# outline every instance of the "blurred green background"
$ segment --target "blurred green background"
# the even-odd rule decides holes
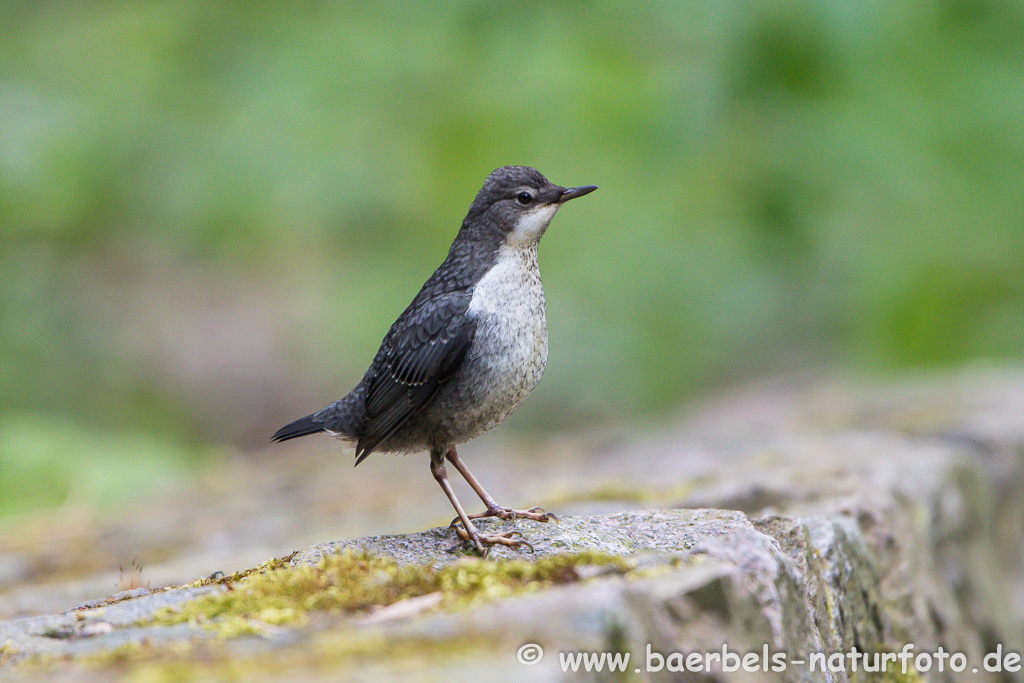
[[[397,2],[393,3],[11,2],[0,12],[0,514],[80,500],[105,500],[190,471],[226,448],[254,451],[285,421],[333,401],[357,381],[388,326],[440,261],[483,177],[500,164],[531,164],[562,185],[598,183],[602,190],[561,213],[540,248],[549,305],[551,355],[545,380],[508,429],[550,429],[658,415],[692,396],[753,375],[822,367],[876,372],[1021,356],[1024,341],[1024,9],[1009,0],[752,2]]]

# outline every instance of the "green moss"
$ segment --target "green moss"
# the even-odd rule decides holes
[[[882,680],[892,683],[920,683],[925,679],[911,666],[906,673],[902,672],[901,668],[898,667],[888,670],[882,675]]]
[[[387,661],[387,666],[415,671],[440,658],[449,663],[480,649],[493,650],[491,637],[385,639],[377,632],[359,629],[317,629],[297,652],[283,657],[278,653],[239,658],[223,641],[241,635],[261,635],[280,627],[305,623],[311,612],[344,615],[359,614],[408,598],[435,593],[440,595],[439,609],[465,609],[479,603],[556,585],[586,581],[586,577],[645,573],[619,557],[596,552],[541,557],[532,562],[518,559],[498,561],[465,558],[437,570],[429,565],[402,565],[389,557],[350,551],[327,557],[317,565],[292,568],[285,557],[233,575],[196,581],[194,585],[222,583],[228,591],[204,596],[185,604],[181,610],[163,609],[150,624],[167,625],[189,622],[209,628],[216,638],[158,643],[143,641],[74,658],[76,664],[104,670],[125,683],[177,683],[198,680],[246,681],[296,670],[330,670],[333,676],[349,667],[363,667],[367,661]],[[61,657],[35,655],[21,664],[50,670],[65,663]],[[0,646],[0,662],[8,652]]]
[[[133,644],[76,658],[76,665],[92,667],[94,671],[104,670],[103,680],[119,680],[125,683],[183,683],[212,680],[231,682],[242,682],[293,677],[300,672],[299,678],[318,678],[317,673],[327,671],[332,679],[343,679],[347,670],[365,671],[368,662],[376,662],[397,672],[422,670],[439,661],[451,663],[483,651],[493,652],[495,643],[491,637],[467,635],[438,638],[412,637],[395,640],[372,633],[345,630],[314,632],[300,647],[287,651],[280,650],[256,652],[251,656],[241,656],[219,641],[187,641],[159,645]],[[38,658],[34,663],[49,670],[61,663],[57,658]]]
[[[210,585],[230,585],[255,574],[264,574],[270,571],[282,569],[289,567],[292,559],[297,553],[293,553],[281,558],[275,558],[256,567],[245,570],[229,575],[212,576],[197,580],[185,585],[187,587],[196,587]]]
[[[342,614],[363,612],[403,600],[432,593],[441,593],[441,608],[459,608],[553,585],[578,582],[582,577],[576,569],[582,565],[601,565],[621,574],[629,571],[630,565],[624,559],[601,553],[591,552],[543,557],[531,562],[517,559],[497,562],[468,557],[439,569],[426,565],[402,565],[392,558],[361,552],[347,551],[343,554],[327,556],[318,565],[297,567],[265,565],[263,571],[254,571],[218,580],[228,586],[228,591],[196,598],[180,609],[167,608],[156,615],[154,624],[169,625],[188,622],[212,627],[223,637],[262,633],[266,627],[302,624],[313,611]]]
[[[0,666],[12,659],[17,654],[17,650],[14,646],[11,641],[8,641],[0,645]]]

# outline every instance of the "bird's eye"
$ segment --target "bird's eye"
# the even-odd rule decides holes
[[[528,206],[533,202],[534,198],[529,192],[525,191],[521,191],[516,195],[516,199],[519,204],[523,206]]]

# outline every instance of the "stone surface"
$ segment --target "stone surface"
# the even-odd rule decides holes
[[[734,511],[698,509],[697,510],[631,511],[599,516],[578,517],[574,516],[562,517],[556,522],[541,523],[528,520],[503,521],[491,518],[474,521],[483,534],[517,530],[531,546],[533,551],[493,545],[488,556],[494,560],[514,558],[526,559],[562,553],[593,551],[625,556],[640,552],[683,553],[706,538],[746,533],[754,530],[745,515]],[[441,527],[419,534],[374,537],[329,543],[310,547],[298,553],[292,560],[293,565],[317,563],[327,553],[337,553],[349,548],[389,555],[408,563],[442,565],[456,560],[471,552],[450,529]]]
[[[630,438],[587,436],[549,443],[544,450],[546,493],[519,489],[517,495],[563,515],[559,523],[482,521],[490,530],[518,529],[535,548],[534,557],[590,549],[631,557],[643,570],[604,575],[462,610],[443,611],[432,597],[375,614],[315,619],[302,628],[269,630],[261,637],[215,642],[209,631],[188,625],[157,628],[136,623],[163,605],[175,605],[213,587],[124,593],[117,602],[67,613],[0,622],[0,668],[13,679],[94,680],[97,669],[17,663],[33,652],[76,658],[146,639],[153,654],[143,663],[162,675],[184,663],[170,656],[174,643],[191,645],[187,680],[275,680],[283,675],[332,680],[422,680],[477,681],[499,676],[508,681],[614,680],[801,681],[917,680],[892,661],[887,676],[851,672],[850,650],[892,654],[910,645],[915,656],[939,651],[963,653],[966,671],[921,674],[928,680],[1022,680],[1019,672],[986,673],[986,655],[1000,647],[1003,657],[1024,648],[1024,374],[974,369],[965,373],[879,388],[790,380],[749,388],[684,415],[673,425]],[[450,530],[441,527],[420,533],[378,536],[313,545],[293,556],[292,565],[307,564],[345,548],[362,548],[412,562],[444,565],[467,553]],[[724,646],[731,653],[786,656],[786,671],[755,671],[667,672],[673,653],[721,653]],[[627,673],[565,672],[559,653],[630,653]],[[808,663],[818,652],[847,670],[810,672]],[[516,653],[534,643],[546,653],[535,664],[521,664]],[[495,548],[491,559],[531,558],[528,552]],[[101,673],[115,678],[138,670],[105,667]],[[485,462],[481,480],[494,481]]]
[[[0,647],[5,647],[9,659],[16,659],[31,655],[74,656],[117,647],[146,639],[153,641],[187,639],[201,633],[198,629],[185,625],[173,627],[136,626],[137,622],[151,618],[160,608],[178,606],[187,601],[205,594],[224,589],[214,586],[209,587],[181,588],[156,592],[133,598],[129,597],[115,603],[93,608],[71,610],[65,613],[0,622]]]

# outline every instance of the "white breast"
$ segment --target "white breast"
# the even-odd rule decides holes
[[[528,396],[538,383],[546,366],[548,345],[544,294],[537,261],[537,245],[535,241],[530,247],[503,246],[499,251],[495,264],[475,286],[468,313],[476,319],[477,326],[474,343],[470,350],[470,362],[476,366],[475,401],[480,422],[478,433],[495,426],[509,414]]]

